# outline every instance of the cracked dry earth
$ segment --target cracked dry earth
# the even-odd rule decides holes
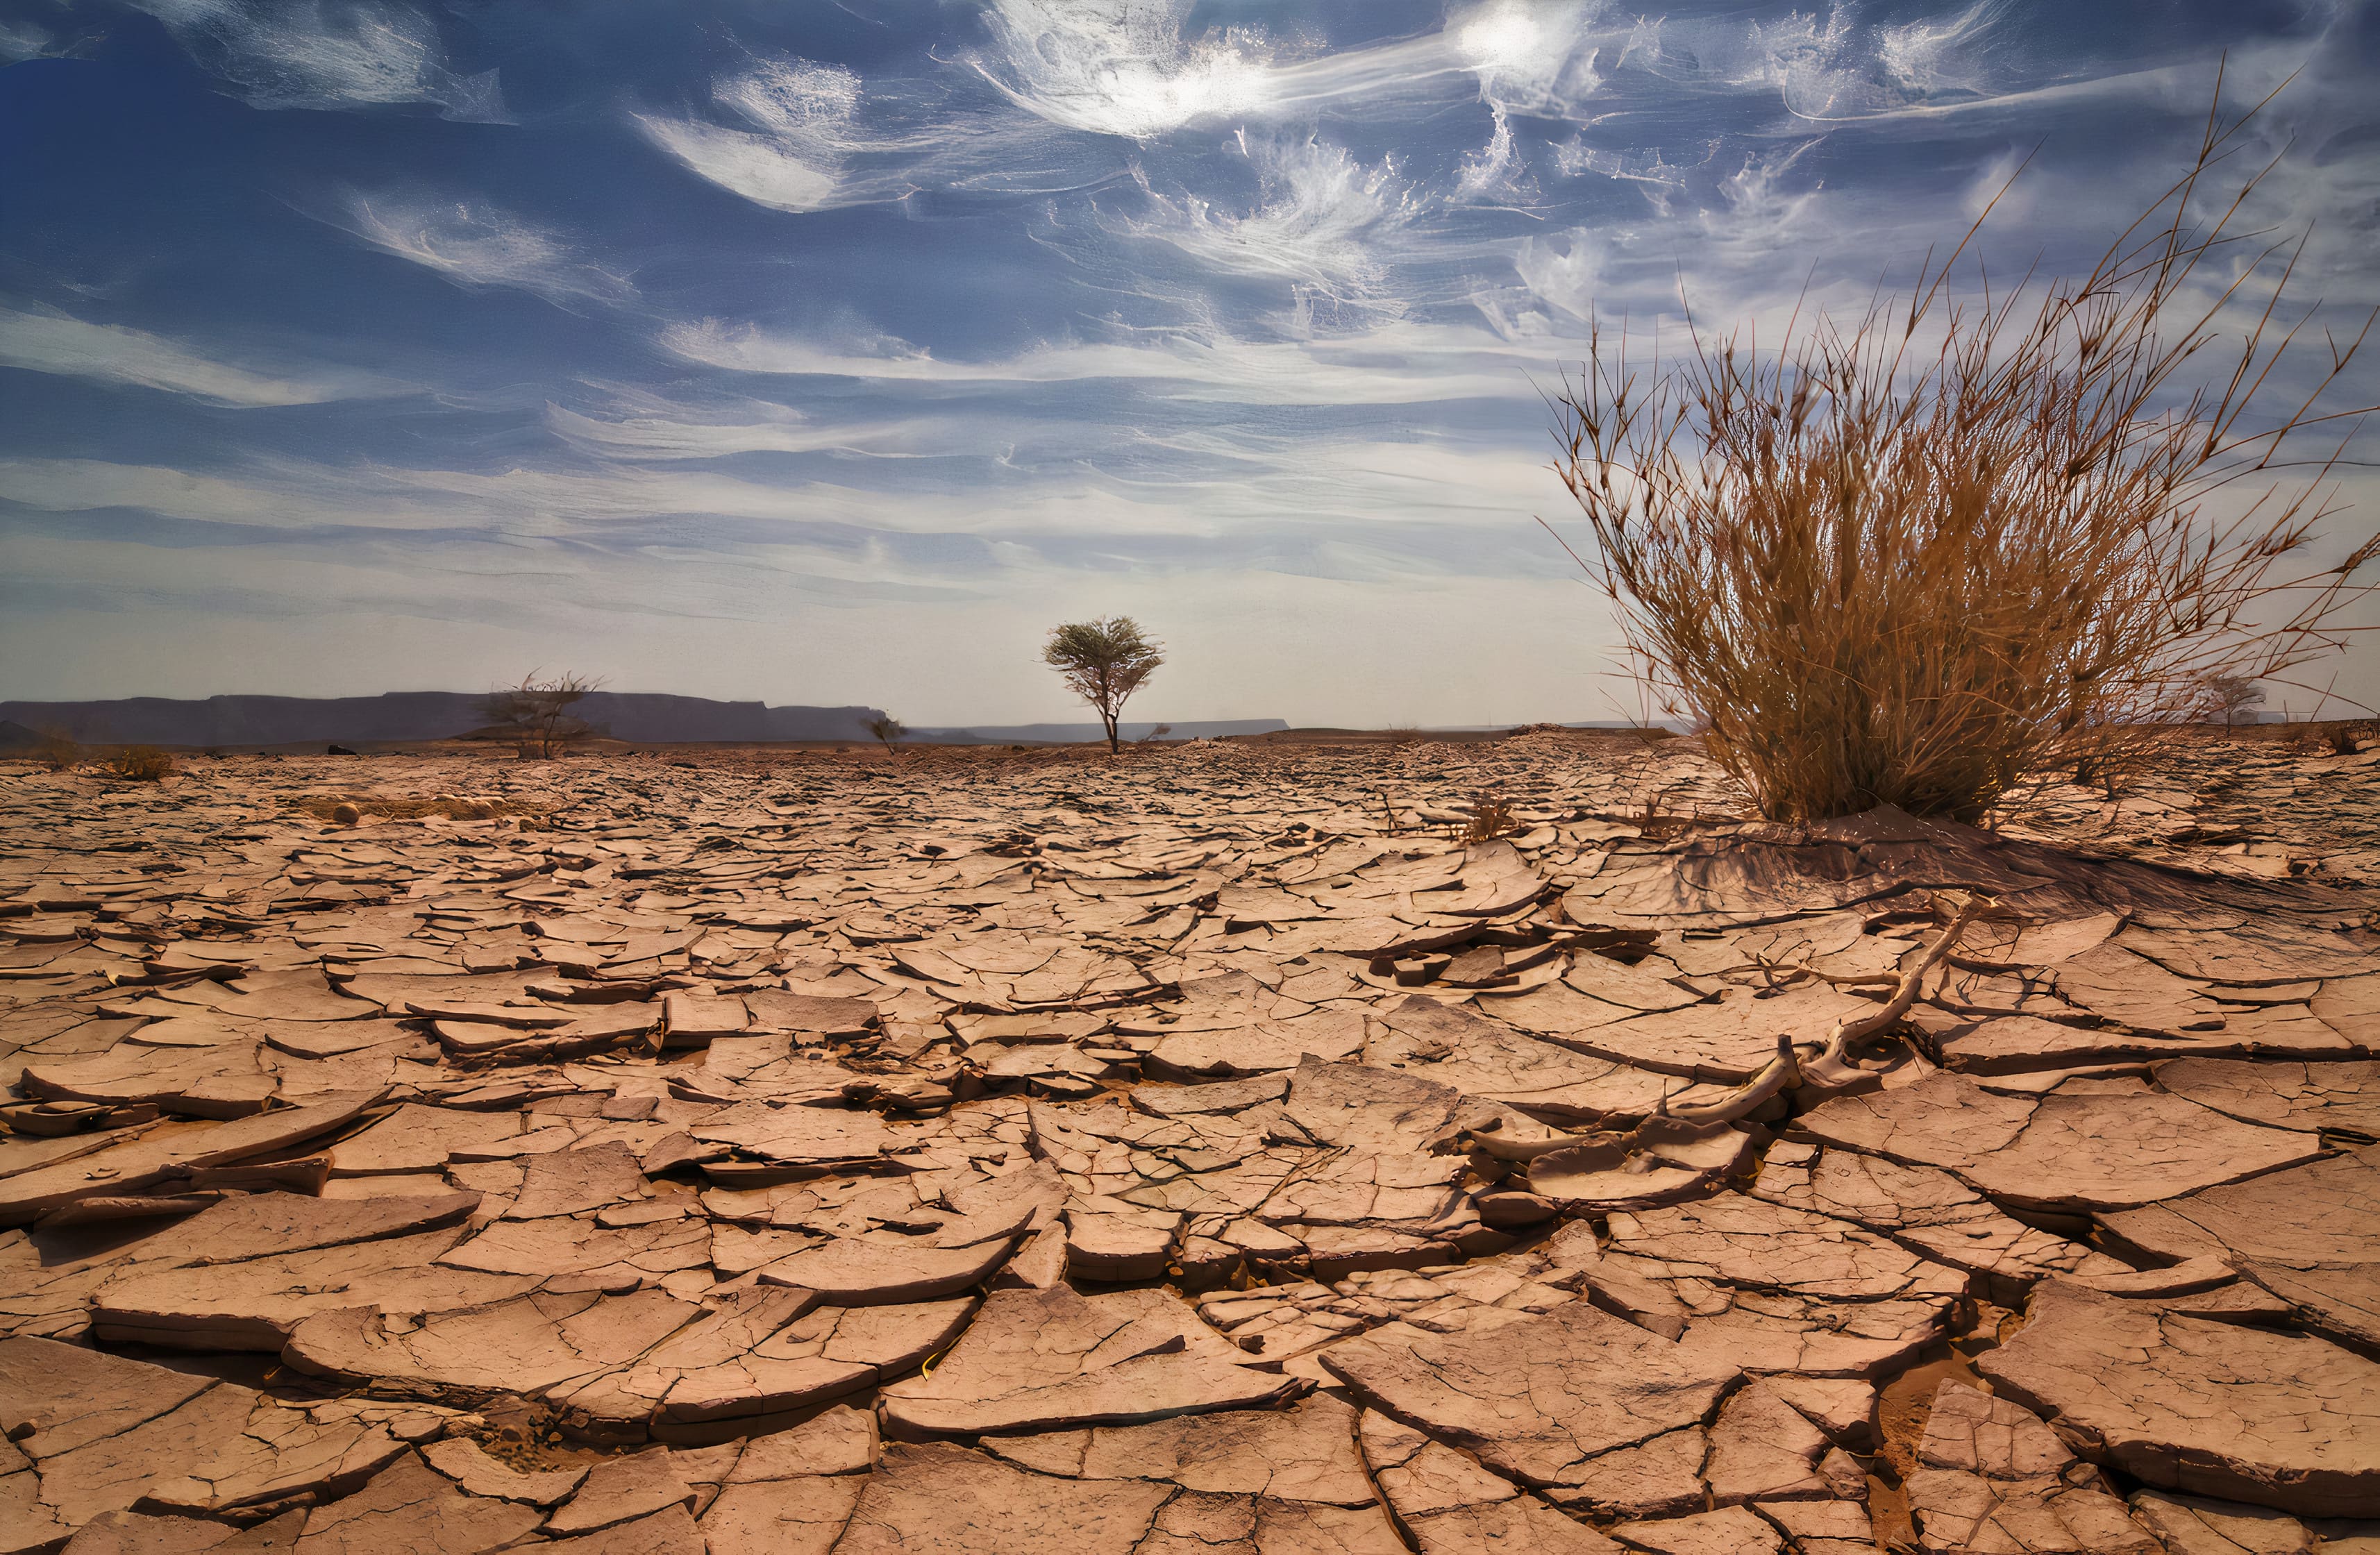
[[[161,787],[0,772],[0,1047],[13,1088],[0,1162],[0,1550],[167,1551],[1226,1555],[2168,1551],[2186,1555],[2380,1549],[2380,962],[2372,867],[2380,760],[2212,746],[2119,808],[2061,790],[2025,831],[1991,834],[1884,812],[1792,832],[1710,820],[1725,798],[1694,745],[1536,735],[1470,747],[1170,747],[1115,762],[1073,754],[571,759],[198,760]],[[1907,988],[1906,1014],[1830,1059],[1817,1045]],[[1465,845],[1465,809],[1482,789],[1510,800],[1511,833]]]

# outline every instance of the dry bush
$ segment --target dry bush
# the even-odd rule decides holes
[[[1475,846],[1495,839],[1512,834],[1519,829],[1518,819],[1507,801],[1500,796],[1484,792],[1476,796],[1461,838],[1466,845]]]
[[[1850,326],[1796,319],[1777,352],[1697,334],[1682,364],[1640,382],[1626,347],[1596,330],[1582,379],[1557,397],[1559,468],[1593,532],[1581,564],[1615,602],[1639,672],[1660,706],[1704,727],[1708,750],[1774,820],[1856,813],[1880,803],[1973,821],[2005,801],[2028,771],[2113,773],[2143,734],[2202,715],[2211,678],[2269,679],[2341,643],[2340,609],[2370,590],[2356,578],[2380,550],[2375,535],[2329,566],[2307,557],[2344,442],[2300,459],[2296,434],[2357,415],[2321,407],[2363,336],[2329,345],[2308,394],[2268,414],[2259,402],[2301,331],[2274,324],[2293,255],[2238,250],[2240,211],[2259,173],[2203,222],[2200,187],[2238,146],[2251,114],[2227,124],[2212,113],[2193,165],[2080,280],[1985,289],[1980,305],[1949,302],[1944,285],[1976,229],[1900,299],[1880,298]],[[2200,355],[2223,358],[2208,386],[2187,389],[2179,376]],[[2228,518],[2206,511],[2219,492],[2245,508]],[[2252,319],[2218,351],[2235,310]]]
[[[500,736],[514,741],[522,759],[552,759],[593,734],[593,727],[572,711],[574,705],[601,687],[601,680],[566,672],[547,678],[534,669],[516,685],[490,693],[481,709]]]
[[[2202,677],[2201,686],[2206,718],[2211,722],[2219,722],[2227,728],[2235,727],[2243,722],[2255,723],[2254,711],[2266,700],[2266,691],[2251,677],[2229,674],[2216,673]]]
[[[100,770],[105,774],[128,781],[154,782],[174,774],[176,770],[170,757],[155,747],[143,745],[123,747],[112,752],[100,761]]]

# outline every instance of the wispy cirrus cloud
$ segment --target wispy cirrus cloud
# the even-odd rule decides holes
[[[45,28],[28,20],[0,18],[0,64],[40,57],[51,52],[56,42],[55,36]]]
[[[910,458],[980,453],[998,444],[994,433],[976,419],[918,413],[859,420],[823,420],[782,404],[745,398],[700,407],[672,402],[662,395],[616,387],[596,415],[549,402],[545,411],[547,428],[567,445],[600,458],[634,462],[671,462],[719,458],[746,454],[833,455],[881,458]]]
[[[1184,35],[1194,6],[1185,0],[993,0],[981,14],[993,46],[970,59],[978,72],[1011,102],[1053,126],[1090,134],[1149,140],[1192,125],[1310,118],[1332,107],[1367,101],[1376,105],[1405,104],[1443,91],[1440,80],[1463,68],[1439,32],[1335,51],[1269,34],[1259,25],[1243,25]]]
[[[94,323],[55,310],[24,310],[0,306],[0,365],[40,372],[181,394],[213,405],[241,407],[287,407],[408,393],[411,386],[370,373],[313,370],[273,374],[236,365],[174,340],[130,327]]]
[[[897,196],[904,187],[897,179],[845,180],[843,164],[858,143],[854,128],[861,90],[859,78],[848,68],[794,59],[765,61],[713,83],[713,102],[740,119],[743,128],[730,128],[697,119],[640,113],[632,115],[647,138],[697,175],[758,204],[800,213]]]
[[[437,28],[427,15],[389,0],[133,0],[159,18],[196,58],[253,106],[270,109],[348,109],[415,103],[435,103],[446,118],[501,123],[507,117],[494,71],[460,75],[449,68]]]
[[[585,258],[566,237],[484,200],[451,200],[416,190],[370,194],[349,191],[329,221],[376,249],[433,271],[465,288],[505,287],[530,292],[558,304],[578,301],[618,304],[634,298],[637,290],[626,278]]]
[[[665,325],[656,339],[662,348],[687,360],[735,371],[791,377],[843,377],[888,383],[954,385],[1087,384],[1107,380],[1141,381],[1154,396],[1213,403],[1271,406],[1369,406],[1426,404],[1469,398],[1536,401],[1528,372],[1563,358],[1568,346],[1553,339],[1520,346],[1453,325],[1391,321],[1373,328],[1299,340],[1255,340],[1177,332],[1122,340],[1044,343],[994,358],[946,360],[890,336],[857,342],[782,333],[710,319]]]
[[[1257,180],[1257,199],[1243,211],[1188,190],[1169,193],[1153,188],[1144,173],[1139,180],[1149,200],[1147,214],[1111,217],[1106,225],[1112,234],[1164,242],[1211,271],[1284,280],[1343,303],[1374,298],[1383,290],[1389,245],[1421,212],[1421,204],[1390,161],[1367,167],[1341,147],[1315,139],[1281,140],[1242,132],[1234,141]]]

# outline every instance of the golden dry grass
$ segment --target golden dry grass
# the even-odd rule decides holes
[[[1481,793],[1469,811],[1461,840],[1467,845],[1475,846],[1519,831],[1518,818],[1510,804],[1502,796],[1488,793]]]
[[[2192,169],[2080,279],[1986,291],[1977,306],[1948,302],[1944,285],[1960,253],[1848,325],[1796,320],[1779,349],[1698,334],[1682,364],[1640,381],[1627,346],[1597,330],[1581,380],[1557,396],[1559,468],[1593,535],[1579,562],[1616,603],[1629,646],[1659,706],[1705,731],[1710,752],[1771,820],[1856,813],[1881,803],[1973,821],[2014,800],[2027,772],[2121,770],[2144,732],[2203,716],[2216,677],[2272,678],[2336,648],[2380,537],[2367,538],[2327,565],[2311,556],[2342,443],[2296,458],[2297,433],[2355,424],[2321,405],[2362,339],[2331,344],[2302,397],[2269,414],[2259,404],[2302,329],[2274,326],[2291,257],[2277,248],[2239,254],[2232,230],[2258,174],[2210,221],[2200,220],[2199,188],[2239,143],[2243,124],[2211,117]],[[2224,360],[2208,385],[2186,388],[2180,375],[2203,352]]]

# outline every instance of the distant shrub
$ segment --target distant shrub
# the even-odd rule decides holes
[[[126,781],[154,782],[173,774],[176,770],[170,757],[153,746],[135,746],[115,751],[101,760],[101,770],[107,774]]]
[[[600,688],[601,680],[566,672],[548,678],[534,669],[516,685],[492,692],[483,700],[482,711],[499,736],[514,740],[522,759],[552,759],[565,753],[568,747],[592,735],[593,727],[572,711],[573,706]]]
[[[2306,560],[2355,421],[2324,402],[2357,353],[2358,334],[2292,355],[2303,326],[2267,328],[2289,280],[2288,245],[2241,252],[2240,211],[2257,178],[2203,217],[2200,184],[2240,146],[2250,114],[2228,123],[2211,114],[2193,165],[2080,280],[1989,289],[1976,306],[1945,301],[1946,280],[1983,221],[1900,299],[1882,297],[1854,322],[1801,321],[1777,344],[1697,335],[1683,364],[1642,382],[1626,343],[1596,330],[1582,379],[1557,399],[1560,470],[1593,534],[1580,563],[1617,606],[1624,636],[1657,704],[1701,729],[1709,753],[1774,820],[1813,820],[1891,804],[1916,814],[1979,820],[2031,771],[2107,771],[2110,757],[2168,727],[2224,709],[2232,694],[2340,647],[2380,534],[2349,544],[2336,564]],[[2202,389],[2181,381],[2185,365],[2223,356],[2224,364]],[[2334,438],[2300,456],[2294,435],[2310,428]]]
[[[2266,700],[2266,690],[2250,678],[2237,674],[2211,674],[2201,678],[2207,717],[2228,727],[2237,725],[2244,720],[2253,723],[2253,711]]]

